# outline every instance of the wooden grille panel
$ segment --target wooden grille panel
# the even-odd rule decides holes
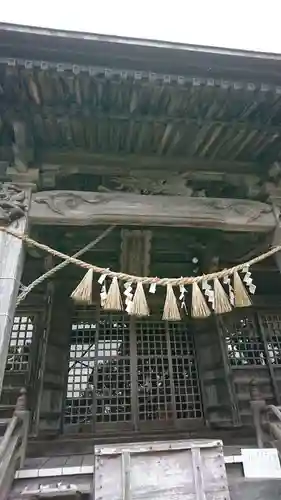
[[[260,394],[263,399],[269,404],[279,404],[280,400],[281,384],[281,372],[280,368],[281,352],[281,317],[277,314],[252,310],[250,311],[236,311],[222,318],[222,329],[224,336],[226,347],[226,351],[229,363],[232,369],[232,381],[236,397],[236,403],[239,411],[239,415],[242,422],[248,424],[252,421],[252,414],[250,406],[250,399],[251,383],[254,380]]]
[[[268,351],[269,358],[271,363],[277,365],[281,365],[281,316],[277,314],[260,314],[260,319],[261,325],[265,333],[267,343]]]
[[[109,424],[111,429],[122,427],[126,424],[129,429],[149,428],[151,422],[173,425],[179,420],[202,419],[202,411],[193,340],[186,323],[166,323],[153,318],[131,321],[127,315],[102,313],[97,320],[95,311],[89,310],[77,315],[72,324],[65,415],[64,421],[66,426],[71,425],[80,427],[84,424],[91,425],[97,429],[108,428]]]
[[[198,380],[198,376],[193,337],[187,329],[186,323],[170,323],[168,324],[171,347],[171,352],[173,372],[173,377],[175,392],[177,418],[198,418],[202,417],[202,412],[201,399]]]
[[[230,363],[233,367],[238,366],[266,365],[266,356],[264,344],[261,334],[258,328],[253,314],[249,314],[246,316],[230,315],[223,319],[224,325],[225,339],[228,358]]]
[[[95,413],[97,422],[125,421],[130,419],[130,369],[129,346],[129,327],[123,316],[111,315],[102,316],[99,321],[92,321],[93,314],[89,314],[89,318],[74,321],[72,325],[69,366],[68,374],[67,393],[66,415],[65,419],[66,423],[88,423],[93,421],[93,406],[95,402]]]
[[[130,397],[131,391],[130,368],[130,357],[129,328],[128,319],[123,317],[109,315],[107,316],[102,316],[99,326],[99,337],[97,357],[96,406],[96,414],[97,422],[127,421],[131,419],[131,404]]]
[[[14,318],[10,341],[8,354],[6,366],[6,371],[21,372],[29,372],[29,365],[31,348],[31,344],[33,335],[35,320],[35,316],[24,313],[17,313]]]
[[[139,419],[144,421],[151,420],[168,420],[172,418],[171,385],[169,370],[168,351],[165,326],[165,322],[149,321],[138,321],[136,324],[137,346],[137,364],[138,386],[138,405]]]

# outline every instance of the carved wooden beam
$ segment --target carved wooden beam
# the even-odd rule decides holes
[[[30,219],[34,224],[85,225],[112,223],[119,225],[130,225],[147,226],[156,225],[161,226],[215,228],[230,231],[240,231],[267,232],[273,229],[276,223],[271,205],[256,201],[235,199],[195,198],[181,196],[143,195],[115,192],[106,193],[70,191],[48,191],[33,194],[30,215]]]

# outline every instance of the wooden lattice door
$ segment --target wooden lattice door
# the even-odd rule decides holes
[[[280,349],[281,343],[281,317],[277,314],[264,311],[257,311],[250,309],[245,311],[239,310],[224,316],[221,322],[221,327],[225,348],[225,350],[232,376],[235,392],[235,396],[240,418],[242,423],[249,424],[252,420],[252,413],[250,407],[250,398],[251,384],[254,381],[258,388],[261,397],[265,399],[268,404],[275,404],[280,402],[281,377],[281,353]]]
[[[14,406],[20,390],[23,386],[28,390],[29,400],[31,404],[34,376],[33,378],[36,362],[36,357],[37,341],[36,334],[39,324],[39,313],[34,311],[22,310],[18,310],[14,317],[10,340],[2,390],[1,399],[1,404]]]
[[[164,428],[188,427],[192,423],[202,421],[202,408],[193,338],[187,323],[166,323],[158,319],[130,320],[127,315],[101,313],[98,318],[95,311],[88,310],[78,313],[72,324],[65,416],[65,428],[74,432],[91,429],[96,432],[147,431]]]

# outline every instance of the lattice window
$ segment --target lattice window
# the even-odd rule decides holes
[[[261,323],[261,325],[265,333],[265,336],[267,340],[268,352],[271,363],[281,365],[281,316],[277,314],[260,314],[259,316]]]
[[[148,320],[136,322],[137,352],[137,369],[138,391],[138,411],[140,420],[168,420],[173,418],[172,402],[171,395],[171,383],[169,369],[167,340],[164,322]]]
[[[18,314],[14,317],[14,321],[12,329],[7,360],[6,370],[16,372],[21,371],[27,372],[29,369],[29,365],[31,345],[34,328],[35,319],[34,315]]]
[[[187,325],[183,323],[168,323],[171,346],[171,350],[173,373],[173,380],[175,392],[177,418],[198,418],[202,417],[202,412],[201,399],[198,378],[197,368],[193,338],[188,329]]]
[[[98,422],[125,421],[130,419],[130,368],[129,345],[129,331],[128,324],[122,315],[102,315],[99,321],[93,321],[93,312],[87,320],[75,321],[72,326],[67,394],[66,423],[81,423],[92,422],[93,416],[93,406],[95,406],[94,414]],[[94,394],[94,386],[96,389]]]
[[[263,340],[252,315],[238,317],[230,314],[228,317],[223,319],[225,338],[227,349],[228,357],[232,366],[265,365],[266,363],[266,357]]]

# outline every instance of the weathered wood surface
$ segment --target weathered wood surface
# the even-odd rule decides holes
[[[150,272],[151,246],[152,232],[148,230],[129,230],[125,229],[121,231],[121,244],[120,267],[122,271],[131,274],[135,274],[141,276],[149,276]]]
[[[163,164],[174,158],[202,160],[211,158],[213,162],[222,161],[235,164],[233,171],[237,172],[241,163],[252,163],[254,173],[259,162],[264,167],[280,157],[280,140],[279,87],[249,83],[243,79],[235,64],[227,76],[226,57],[223,58],[223,71],[214,68],[213,56],[210,66],[205,63],[199,71],[194,59],[200,57],[197,51],[193,54],[190,72],[186,70],[188,62],[185,57],[181,64],[177,65],[174,56],[172,64],[157,51],[157,57],[150,55],[148,72],[139,67],[139,46],[136,55],[128,64],[135,69],[129,73],[117,68],[118,62],[110,55],[111,66],[105,65],[105,47],[94,54],[90,50],[91,70],[83,65],[73,79],[69,77],[68,70],[62,72],[63,64],[57,68],[46,65],[43,72],[39,62],[25,65],[25,58],[29,61],[34,57],[25,42],[23,59],[12,64],[1,65],[0,84],[2,91],[1,105],[5,116],[1,133],[5,138],[0,158],[22,168],[27,163],[33,164],[34,153],[44,163],[59,164],[62,157],[72,158],[80,151],[80,164],[90,164],[83,160],[86,154],[102,154],[105,150],[108,155],[129,153],[154,156]],[[75,64],[83,62],[87,51],[80,50],[75,58],[72,49],[67,56]],[[156,74],[161,58],[165,69]],[[38,60],[49,60],[49,51]],[[9,43],[5,49],[15,58]],[[120,50],[122,45],[118,43],[115,50]],[[59,37],[60,48],[64,37]],[[271,81],[277,78],[275,70]],[[15,137],[16,149],[11,143]],[[180,74],[174,74],[176,66]],[[251,62],[251,77],[254,70]],[[11,128],[17,133],[11,134]],[[188,77],[182,76],[187,71]]]
[[[48,191],[33,194],[30,215],[30,219],[34,224],[83,225],[98,224],[108,222],[121,225],[127,224],[132,225],[157,225],[191,227],[214,228],[231,231],[271,231],[276,224],[271,205],[256,201],[233,199],[197,198],[191,198],[183,196],[155,196],[113,192],[108,193],[69,191]]]
[[[1,395],[5,368],[14,316],[18,291],[23,269],[24,255],[23,241],[3,232],[0,232],[0,393]],[[30,200],[31,187],[29,188],[25,187],[25,192],[26,212],[22,212],[23,216],[13,222],[10,227],[20,233],[26,232],[27,228],[27,210]],[[5,208],[6,214],[10,215],[10,207]]]

